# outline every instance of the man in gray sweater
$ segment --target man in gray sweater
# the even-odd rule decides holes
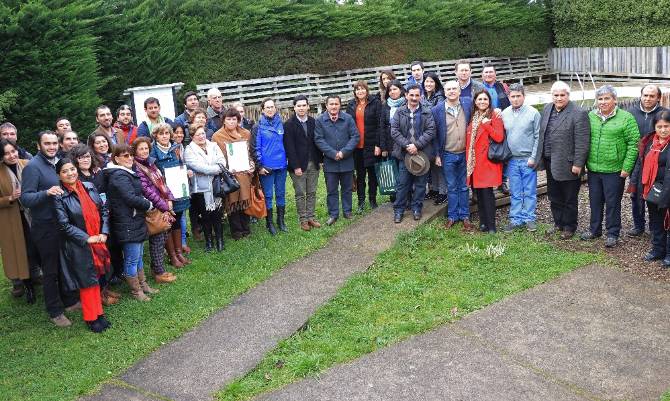
[[[531,106],[524,105],[525,95],[523,84],[512,84],[509,88],[510,92],[509,97],[511,105],[502,112],[502,118],[506,131],[507,142],[512,153],[512,159],[508,162],[507,173],[509,180],[511,199],[509,222],[504,231],[510,232],[518,228],[526,227],[529,232],[537,229],[535,212],[537,200],[537,174],[535,169],[537,157],[541,117],[539,112]]]

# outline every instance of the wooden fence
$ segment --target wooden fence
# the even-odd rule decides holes
[[[571,75],[576,73],[587,77],[591,75],[598,81],[632,81],[636,80],[649,81],[666,81],[670,79],[670,47],[631,47],[609,48],[554,48],[549,50],[549,59],[550,69],[555,71],[560,79],[567,79]]]
[[[379,73],[383,70],[392,70],[403,83],[411,73],[409,64],[402,64],[334,72],[326,74],[303,74],[237,81],[212,83],[197,85],[198,94],[203,100],[209,88],[218,88],[223,95],[224,103],[229,104],[239,100],[246,105],[249,114],[253,115],[258,113],[257,107],[261,100],[268,97],[275,99],[280,109],[292,105],[292,99],[300,93],[308,96],[311,104],[316,106],[317,112],[321,111],[322,104],[327,96],[331,94],[341,95],[343,101],[347,101],[353,97],[353,83],[358,80],[366,80],[373,93],[378,86]],[[506,57],[500,58],[488,57],[467,59],[471,64],[473,77],[479,78],[484,65],[491,64],[496,67],[498,79],[520,81],[532,79],[541,81],[542,77],[551,75],[547,54],[536,54],[518,58]],[[424,70],[436,72],[442,80],[455,79],[454,68],[456,60],[441,61],[424,63]]]

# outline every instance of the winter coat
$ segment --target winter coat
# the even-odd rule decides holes
[[[284,146],[284,129],[279,114],[275,114],[273,118],[269,119],[263,114],[258,123],[252,128],[254,150],[257,164],[259,168],[265,168],[269,170],[279,169],[283,169],[287,167],[287,158]]]
[[[643,111],[641,107],[640,102],[637,102],[625,110],[632,114],[636,121],[638,125],[640,136],[643,137],[655,131],[654,120],[657,114],[669,110],[664,107],[657,105],[652,111],[648,112]]]
[[[324,172],[329,173],[331,172],[336,173],[349,172],[354,170],[354,165],[353,152],[359,141],[359,134],[354,119],[348,114],[340,112],[337,120],[333,123],[327,110],[316,118],[315,127],[315,142],[317,146],[324,154]],[[339,160],[334,160],[338,151],[342,152],[343,158]]]
[[[140,164],[151,171],[158,173],[163,181],[164,183],[165,180],[157,166],[155,166],[155,158],[149,157],[142,161],[136,158],[135,159],[135,164],[133,168],[140,180],[144,197],[151,201],[154,207],[163,212],[169,211],[168,201],[174,200],[174,198],[170,191],[166,188],[167,192],[164,196],[152,181],[150,177],[141,169],[136,164]]]
[[[55,223],[55,217],[49,196],[46,191],[53,186],[61,185],[55,169],[55,165],[48,161],[42,152],[40,152],[24,167],[22,175],[20,203],[26,208],[30,209],[30,213],[33,224],[47,225],[51,226]]]
[[[394,142],[393,156],[400,160],[404,160],[407,146],[413,143],[419,150],[424,152],[429,158],[433,157],[433,140],[435,136],[435,124],[430,107],[419,106],[416,112],[420,113],[421,127],[415,131],[415,136],[414,140],[411,139],[410,130],[410,123],[411,119],[410,110],[406,104],[397,110],[395,115],[391,122],[391,136]]]
[[[111,163],[105,170],[105,184],[107,203],[110,215],[110,221],[111,233],[119,244],[144,242],[149,237],[145,221],[145,212],[152,208],[152,203],[143,196],[141,180],[134,171]]]
[[[381,106],[380,121],[379,138],[378,142],[382,152],[386,151],[390,154],[393,150],[394,141],[391,136],[390,111],[391,109],[385,101]]]
[[[433,143],[433,155],[429,155],[430,157],[434,157],[441,154],[441,153],[445,148],[447,129],[445,101],[442,101],[431,109],[435,123],[435,128],[436,134]],[[461,107],[460,113],[464,113],[466,123],[469,123],[471,115],[471,110]]]
[[[558,115],[552,132],[547,132],[549,119],[553,108],[553,104],[547,104],[542,111],[536,163],[536,170],[542,170],[546,168],[544,162],[547,157],[545,153],[545,142],[548,136],[551,141],[551,163],[550,168],[553,179],[557,181],[568,181],[578,179],[579,175],[572,174],[572,166],[584,167],[589,152],[590,140],[590,129],[588,113],[570,101]]]
[[[422,104],[429,107],[431,108],[434,107],[439,103],[445,101],[445,95],[443,90],[442,90],[435,92],[429,97],[424,98]]]
[[[91,248],[87,242],[89,236],[87,232],[81,204],[75,192],[61,186],[64,192],[61,196],[53,197],[53,204],[59,229],[63,235],[63,242],[60,249],[60,260],[62,272],[61,284],[68,290],[76,290],[82,288],[87,288],[98,285],[97,273],[93,263]],[[99,212],[101,221],[101,234],[109,235],[110,231],[108,209],[103,203],[94,185],[87,182],[82,182],[84,187],[95,204]]]
[[[288,163],[288,168],[292,171],[298,168],[306,170],[309,161],[312,161],[317,170],[319,168],[319,164],[323,162],[323,155],[314,142],[315,119],[309,116],[307,120],[307,132],[305,133],[302,125],[295,115],[294,115],[284,123],[284,147],[287,155]]]
[[[191,192],[196,193],[212,192],[212,179],[223,171],[218,165],[226,166],[226,160],[218,145],[208,140],[206,146],[207,154],[193,141],[186,147],[184,158],[189,169],[193,171],[194,175],[191,181],[192,185]]]
[[[9,280],[18,279],[27,279],[30,277],[29,264],[21,214],[26,212],[22,211],[18,200],[9,200],[14,190],[14,186],[12,177],[13,173],[5,164],[0,162],[0,221],[5,227],[12,228],[0,230],[0,246],[2,258],[2,263],[5,275]],[[17,167],[17,179],[20,184],[23,172],[28,162],[27,160],[19,160]]]
[[[503,164],[491,162],[488,158],[488,153],[490,140],[500,143],[504,140],[504,128],[502,120],[493,113],[489,122],[480,124],[475,140],[474,148],[476,164],[472,175],[466,178],[468,185],[476,189],[497,187],[502,184],[502,180]],[[469,150],[472,127],[472,121],[468,125],[466,133],[466,165],[469,158]]]
[[[169,168],[182,166],[186,169],[186,164],[184,160],[184,152],[183,147],[179,144],[172,144],[167,153],[157,147],[157,146],[154,142],[149,156],[155,159],[155,166],[159,168],[164,177],[165,169]],[[183,198],[183,197],[173,201],[173,210],[177,213],[181,212],[189,208],[190,204],[190,197]],[[172,194],[174,198],[176,194]]]
[[[503,83],[499,81],[494,81],[493,87],[495,90],[498,104],[497,109],[504,110],[511,105],[510,101],[509,101],[507,92],[506,87]],[[489,90],[485,83],[482,82],[483,88]]]
[[[624,110],[617,108],[614,116],[604,121],[593,111],[589,112],[589,118],[591,131],[589,155],[587,162],[587,170],[599,173],[611,173],[624,171],[630,174],[634,167],[637,156],[637,147],[640,136],[639,129],[633,116]]]
[[[377,158],[374,154],[374,148],[379,146],[381,108],[381,105],[376,97],[368,96],[367,104],[366,104],[364,112],[364,137],[363,158],[364,166],[367,167],[373,166],[377,162]],[[357,104],[356,99],[352,99],[349,103],[346,112],[356,121],[356,110]]]
[[[632,188],[628,188],[630,192],[636,192],[643,195],[643,185],[641,181],[642,169],[642,164],[651,147],[656,134],[655,131],[643,137],[638,145],[639,159],[641,161],[635,170],[633,175],[631,175],[631,184]],[[660,197],[660,201],[657,206],[659,208],[670,208],[670,163],[667,163],[665,167],[663,185]]]

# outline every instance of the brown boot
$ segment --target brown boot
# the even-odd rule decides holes
[[[140,284],[138,277],[132,277],[126,276],[126,280],[131,290],[131,294],[136,300],[143,301],[150,301],[150,299],[143,291]]]
[[[185,266],[177,256],[172,234],[175,231],[171,231],[167,233],[167,238],[165,243],[165,247],[169,256],[170,260],[170,264],[172,264],[176,268],[181,268]],[[180,253],[181,251],[181,247],[179,247]]]
[[[120,293],[113,291],[110,289],[109,290],[109,286],[104,289],[104,290],[108,297],[110,297],[119,299],[123,296]]]
[[[152,276],[154,277],[154,281],[159,284],[166,283],[171,283],[175,281],[177,277],[169,273],[165,272],[166,273],[158,274],[159,275],[155,274]]]
[[[182,251],[181,242],[181,229],[176,230],[172,230],[169,236],[167,242],[172,241],[175,252],[177,258],[184,266],[192,263],[191,261],[184,256]]]
[[[106,287],[105,289],[101,289],[101,299],[102,303],[104,306],[108,306],[116,304],[119,302],[119,299],[110,295],[107,290]]]
[[[143,269],[138,271],[138,275],[137,277],[139,281],[139,284],[143,292],[150,294],[154,294],[160,292],[158,291],[160,290],[151,288],[146,281],[144,270]]]

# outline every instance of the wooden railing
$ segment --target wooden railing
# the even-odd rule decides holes
[[[212,83],[197,85],[199,96],[204,99],[209,88],[217,88],[222,92],[224,103],[229,104],[239,100],[244,103],[252,114],[263,99],[269,97],[275,100],[280,108],[292,105],[292,99],[299,94],[308,95],[311,104],[315,106],[320,113],[322,103],[329,94],[339,95],[346,101],[353,97],[353,83],[358,80],[366,80],[372,92],[376,92],[380,70],[392,70],[403,83],[410,74],[410,64],[403,64],[342,71],[325,74],[303,74],[237,81]],[[498,79],[520,81],[532,79],[541,81],[543,77],[551,75],[547,54],[536,54],[525,57],[487,57],[466,59],[471,63],[473,77],[480,78],[484,65],[491,64],[496,67]],[[457,59],[424,63],[424,70],[436,72],[442,80],[455,79],[454,67]]]

